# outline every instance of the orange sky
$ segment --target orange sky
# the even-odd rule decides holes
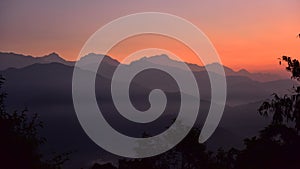
[[[129,56],[135,52],[138,51],[145,49],[154,48],[161,49],[172,52],[172,53],[181,58],[186,62],[200,64],[198,65],[202,65],[201,61],[200,61],[195,53],[191,50],[186,45],[179,41],[166,36],[159,35],[155,34],[144,34],[142,35],[138,35],[125,39],[114,46],[107,54],[112,57],[117,58],[122,62],[125,58],[125,57]],[[147,56],[151,56],[157,54],[165,54],[163,53],[157,53],[156,54],[157,50],[153,50],[153,51],[150,50],[147,54]],[[173,56],[168,56],[171,57]],[[174,59],[176,58],[171,58]]]
[[[276,59],[282,55],[288,55],[299,58],[300,50],[300,39],[295,36],[300,33],[300,0],[265,0],[252,2],[247,0],[221,0],[211,1],[207,0],[173,1],[160,1],[156,0],[152,1],[125,0],[120,2],[106,0],[100,1],[84,1],[78,0],[68,1],[63,1],[56,0],[45,2],[34,0],[23,1],[19,0],[2,0],[0,4],[0,51],[21,53],[36,56],[41,56],[53,52],[57,52],[64,58],[68,60],[75,60],[85,41],[99,28],[112,20],[122,16],[138,12],[151,11],[170,13],[185,18],[194,24],[204,32],[211,40],[218,52],[224,64],[237,70],[243,68],[253,71],[277,69],[278,63]],[[164,47],[174,53],[178,53],[181,58],[188,62],[197,62],[191,54],[183,48],[179,47],[177,42],[162,39],[155,37],[156,40],[150,39],[146,42],[147,37],[143,37],[143,43],[136,39],[138,43],[130,42],[124,43],[122,48],[131,49],[138,49],[150,46]]]

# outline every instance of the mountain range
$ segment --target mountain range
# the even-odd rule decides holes
[[[110,160],[117,157],[97,147],[87,136],[82,129],[77,119],[73,105],[72,94],[72,77],[75,62],[63,60],[57,53],[52,53],[43,57],[34,57],[11,53],[0,53],[0,74],[6,78],[4,89],[8,94],[7,102],[8,108],[12,111],[26,107],[32,112],[37,112],[46,126],[41,130],[41,135],[47,137],[47,145],[42,150],[49,153],[54,150],[60,152],[71,150],[78,151],[70,158],[76,161],[65,168],[78,168],[76,164],[88,164],[92,160],[96,160],[100,158]],[[270,119],[264,119],[258,115],[257,110],[263,101],[271,97],[274,92],[279,93],[287,93],[295,83],[288,78],[283,79],[275,75],[260,73],[251,73],[245,70],[235,71],[227,67],[224,67],[226,74],[228,95],[224,113],[220,125],[212,137],[206,143],[209,149],[214,150],[220,147],[228,148],[231,147],[241,147],[243,138],[253,136],[268,123]],[[96,93],[98,104],[106,119],[116,130],[130,136],[139,137],[146,131],[153,135],[155,135],[165,130],[165,127],[169,125],[176,116],[181,102],[175,99],[179,97],[179,92],[178,87],[172,78],[166,74],[152,70],[144,71],[142,75],[134,78],[130,87],[131,100],[133,105],[140,110],[145,110],[149,107],[148,96],[150,91],[155,88],[159,88],[165,91],[168,101],[166,108],[161,117],[153,122],[144,125],[131,122],[131,123],[120,115],[114,106],[110,93],[110,87],[112,76],[115,70],[121,63],[111,57],[98,54],[89,54],[81,59],[83,66],[81,70],[83,74],[89,74],[89,67],[94,65],[93,59],[98,60],[101,56],[103,59],[97,74],[96,83]],[[201,104],[197,121],[196,126],[201,127],[206,117],[209,106],[215,104],[210,102],[211,93],[209,79],[205,67],[187,63],[195,76],[198,84],[201,98]],[[178,74],[182,73],[181,65],[185,63],[170,59],[167,55],[161,55],[150,57],[144,57],[129,64],[123,66],[127,69],[137,65],[143,67],[144,65],[157,64],[168,67]],[[222,66],[217,64],[205,65],[208,66]],[[118,83],[123,83],[121,78]]]
[[[68,61],[64,59],[54,52],[44,56],[39,57],[35,57],[28,55],[16,54],[11,52],[9,53],[4,52],[0,52],[0,70],[4,70],[8,68],[22,68],[34,64],[58,63],[64,64],[65,65],[72,66],[76,63],[73,61]],[[266,73],[251,73],[244,69],[238,70],[240,71],[235,71],[228,67],[223,66],[227,76],[244,76],[256,81],[264,82],[277,80],[282,79],[286,79],[286,78],[276,74]],[[182,63],[178,61],[170,59],[166,54],[159,55],[150,57],[144,57],[139,60],[134,61],[131,63],[140,62],[150,62],[158,64],[162,64],[167,66],[170,65],[180,68]],[[119,63],[118,61],[110,57],[99,54],[94,54],[92,53],[82,58],[82,60],[85,60],[85,57],[106,57],[105,62],[114,65],[118,65]],[[192,71],[196,72],[201,71],[205,71],[205,67],[190,63],[186,63]],[[210,67],[221,66],[216,63],[208,65],[206,65]],[[90,64],[95,64],[93,63],[87,63],[87,67]]]

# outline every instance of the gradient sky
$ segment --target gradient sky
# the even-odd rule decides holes
[[[86,40],[98,29],[102,26],[116,18],[126,15],[139,12],[163,12],[173,14],[185,18],[200,28],[210,39],[215,46],[224,64],[237,70],[241,68],[245,68],[251,71],[255,71],[273,69],[277,68],[278,63],[276,59],[282,55],[287,55],[299,58],[300,50],[300,39],[295,37],[300,33],[300,0],[262,0],[258,1],[240,0],[217,0],[213,1],[209,0],[153,0],[149,1],[135,0],[124,0],[120,1],[110,0],[91,0],[87,1],[79,0],[52,0],[48,1],[42,0],[0,0],[0,51],[7,52],[13,52],[36,56],[41,56],[55,51],[67,60],[76,60],[81,49]],[[184,54],[184,60],[193,61],[188,54]],[[172,47],[171,43],[167,45]]]

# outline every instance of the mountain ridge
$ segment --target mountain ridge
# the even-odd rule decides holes
[[[74,66],[76,62],[74,61],[68,61],[59,56],[60,55],[54,52],[43,56],[35,57],[30,55],[26,55],[18,54],[11,52],[0,52],[0,70],[4,70],[8,68],[21,68],[37,63],[43,64],[47,63],[51,63],[55,62],[70,66]],[[171,65],[176,68],[181,68],[181,64],[186,64],[193,72],[197,72],[206,71],[207,66],[211,68],[218,66],[222,66],[218,63],[212,63],[205,66],[202,66],[192,63],[183,62],[172,59],[165,54],[160,54],[162,55],[158,55],[147,57],[143,57],[137,60],[135,60],[126,65],[138,64],[136,63],[142,64],[143,63],[159,64],[165,66],[169,66]],[[235,71],[229,67],[223,65],[226,76],[244,76],[256,81],[265,82],[283,79],[285,79],[281,76],[276,74],[266,73],[252,73],[244,69],[240,69],[239,71]],[[93,60],[94,56],[95,63],[98,61],[97,57],[104,57],[103,61],[108,64],[115,67],[121,63],[119,61],[109,56],[100,54],[91,53],[82,57],[79,61],[89,60]],[[85,63],[86,67],[95,64],[94,61],[90,63]],[[85,59],[89,57],[91,59]]]
[[[35,63],[22,68],[11,68],[0,71],[0,73],[6,78],[4,89],[9,93],[7,102],[11,110],[22,109],[24,104],[33,112],[40,112],[41,120],[46,123],[43,133],[47,138],[49,147],[44,148],[58,151],[66,151],[76,149],[76,154],[71,158],[78,163],[86,163],[90,160],[105,155],[104,150],[98,148],[87,136],[78,121],[74,108],[72,96],[72,87],[73,65],[67,65],[55,62],[49,63]],[[227,87],[228,89],[227,102],[220,124],[213,136],[207,141],[207,147],[211,150],[215,150],[220,147],[228,148],[233,147],[239,148],[244,138],[256,135],[260,129],[268,124],[268,119],[261,118],[257,112],[261,100],[267,99],[272,93],[277,92],[277,86],[292,86],[291,80],[280,80],[264,83],[252,80],[245,76],[233,76],[227,76]],[[176,100],[176,96],[179,96],[178,91],[171,78],[167,79],[162,78],[158,80],[154,78],[155,72],[148,71],[139,78],[134,79],[131,84],[131,101],[134,106],[142,110],[148,108],[148,94],[154,87],[159,89],[164,88],[170,89],[168,91],[163,90],[169,96],[168,101],[170,106],[167,106],[166,113],[161,116],[159,121],[143,126],[137,126],[124,120],[120,120],[121,116],[113,105],[112,99],[109,94],[111,91],[109,87],[114,68],[120,63],[102,55],[98,55],[104,57],[109,60],[111,64],[101,65],[99,69],[107,78],[98,73],[95,85],[96,89],[95,91],[99,106],[105,117],[113,127],[129,136],[140,136],[145,130],[154,135],[165,129],[165,124],[169,124],[176,116],[177,111],[180,99]],[[196,71],[194,72],[197,81],[201,95],[199,114],[195,126],[201,128],[206,117],[211,104],[210,99],[210,87],[207,72],[203,71]],[[57,54],[50,54],[49,59],[59,59]],[[92,72],[84,70],[80,70],[83,74]],[[130,69],[130,64],[125,66]],[[137,62],[134,64],[141,64],[141,62]],[[175,71],[181,71],[179,68]]]

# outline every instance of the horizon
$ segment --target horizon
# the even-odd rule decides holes
[[[79,59],[77,60],[67,60],[62,56],[58,53],[54,51],[47,53],[43,55],[38,56],[30,55],[19,53],[14,52],[10,51],[6,52],[7,51],[0,51],[0,53],[10,54],[21,55],[25,57],[42,58],[48,56],[52,54],[55,54],[62,59],[68,62],[75,62],[84,57],[85,57],[91,54],[107,56],[108,57],[119,62],[119,63],[129,65],[134,62],[139,61],[142,59],[146,58],[148,59],[152,58],[157,57],[167,56],[169,60],[173,61],[182,62],[176,58],[169,55],[173,53],[161,53],[153,55],[140,55],[137,57],[129,61],[128,60],[125,62],[119,60],[109,55],[105,55],[100,53],[90,53],[81,57],[76,58]],[[227,65],[222,64],[222,66],[226,67],[234,71],[235,72],[239,72],[244,70],[250,73],[258,73],[275,74],[281,76],[282,78],[284,77],[288,77],[289,79],[289,73],[282,69],[278,69],[278,67],[281,68],[285,65],[279,65],[277,61],[277,65],[278,64],[276,68],[270,69],[261,70],[253,71],[249,70],[246,68],[235,69]],[[214,64],[220,64],[215,62],[214,63],[206,64],[206,65],[188,62],[184,61],[184,63],[190,64],[194,64],[200,67],[203,67]]]
[[[223,65],[227,65],[235,70],[246,69],[252,72],[262,71],[270,69],[278,69],[278,65],[277,58],[285,55],[297,58],[300,52],[299,43],[299,38],[295,38],[299,32],[298,11],[297,7],[300,6],[300,1],[294,0],[283,1],[261,2],[237,1],[239,2],[220,0],[216,3],[205,1],[194,1],[191,3],[176,2],[171,4],[167,2],[142,2],[130,0],[118,4],[109,1],[101,2],[91,2],[87,3],[78,1],[74,1],[70,4],[60,1],[42,2],[34,0],[16,3],[9,1],[2,1],[0,7],[1,14],[0,21],[2,24],[0,35],[1,51],[11,51],[28,55],[38,56],[55,51],[66,60],[76,60],[80,50],[88,38],[97,30],[112,20],[122,16],[142,11],[152,11],[165,12],[177,15],[193,23],[205,33],[214,45],[221,58]],[[155,37],[156,41],[147,36],[141,37],[133,37],[122,44],[131,50],[136,50],[144,47],[153,45],[172,50],[174,53],[178,53],[180,57],[187,62],[199,64],[200,62],[179,46],[177,50],[179,43],[173,40]],[[118,60],[125,55],[129,53],[122,48],[116,46],[120,51],[115,51],[114,58]]]

